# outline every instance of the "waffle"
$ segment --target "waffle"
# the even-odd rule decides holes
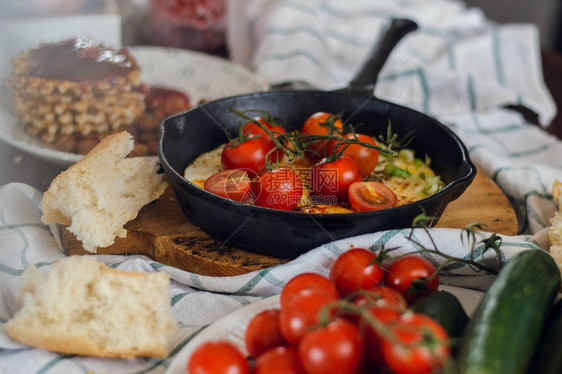
[[[127,49],[115,50],[89,39],[73,39],[56,43],[42,44],[37,48],[21,52],[11,60],[13,70],[8,84],[14,92],[14,112],[30,135],[38,137],[46,143],[53,144],[58,139],[75,134],[86,137],[94,133],[112,133],[131,125],[145,112],[144,88],[140,80],[140,68],[134,58]]]

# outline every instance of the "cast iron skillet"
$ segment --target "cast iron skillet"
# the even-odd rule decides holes
[[[392,49],[403,36],[418,27],[410,20],[394,20],[365,65],[347,88],[336,91],[272,91],[234,96],[211,102],[164,120],[160,126],[161,134],[158,152],[162,164],[185,215],[197,226],[212,236],[238,248],[281,258],[293,258],[317,246],[338,239],[381,230],[410,227],[414,218],[423,211],[430,216],[440,216],[448,203],[460,196],[473,180],[476,170],[464,145],[454,133],[436,120],[418,112],[395,104],[374,98],[372,94],[377,76]],[[300,129],[306,118],[317,111],[336,113],[344,112],[344,123],[365,124],[359,131],[371,135],[386,134],[389,119],[394,133],[404,135],[414,129],[414,138],[408,147],[414,149],[419,157],[430,156],[432,166],[447,185],[438,193],[417,202],[380,211],[339,214],[308,214],[290,211],[282,211],[235,202],[208,192],[183,178],[184,168],[202,154],[228,141],[225,130],[233,137],[237,136],[241,118],[230,112],[228,108],[266,110],[283,121],[287,130]]]

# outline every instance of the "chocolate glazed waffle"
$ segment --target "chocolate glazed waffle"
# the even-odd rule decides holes
[[[179,92],[157,87],[148,87],[140,81],[141,70],[136,60],[126,48],[112,49],[90,39],[77,38],[54,43],[42,44],[37,48],[21,52],[11,60],[13,71],[8,84],[14,92],[14,111],[28,133],[59,150],[66,152],[85,154],[90,150],[104,137],[115,132],[126,130],[133,134],[137,144],[134,153],[138,155],[156,155],[158,123],[167,116],[190,108],[190,102],[187,96]]]

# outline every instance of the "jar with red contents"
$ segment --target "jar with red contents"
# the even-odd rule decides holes
[[[225,47],[226,33],[226,7],[225,0],[151,0],[151,13],[152,43],[157,45],[191,49],[210,53],[221,54]]]

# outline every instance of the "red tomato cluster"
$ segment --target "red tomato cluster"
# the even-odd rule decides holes
[[[379,151],[356,142],[361,142],[376,146],[375,141],[369,136],[362,134],[343,134],[343,124],[338,116],[324,112],[319,112],[312,115],[305,121],[300,133],[300,143],[304,143],[308,161],[312,166],[306,177],[311,193],[319,198],[316,200],[326,204],[334,204],[349,201],[351,208],[357,211],[368,211],[384,209],[395,206],[398,202],[395,193],[383,184],[375,182],[363,182],[362,178],[370,175],[378,164]],[[283,156],[282,148],[289,149],[293,143],[282,141],[287,134],[282,127],[272,125],[259,116],[242,126],[242,133],[248,138],[243,141],[234,140],[224,147],[221,157],[223,171],[210,177],[205,181],[204,189],[223,197],[238,201],[250,202],[258,206],[284,210],[294,210],[300,201],[305,184],[302,175],[292,169],[284,168],[268,170],[267,165],[275,165]]]
[[[337,374],[372,373],[382,369],[399,374],[415,374],[432,373],[443,368],[450,354],[449,338],[442,326],[428,316],[408,311],[407,305],[416,299],[406,286],[427,280],[425,292],[434,292],[437,288],[438,280],[435,268],[428,261],[417,255],[401,257],[391,262],[388,267],[379,264],[374,253],[364,248],[355,248],[343,253],[333,264],[328,278],[316,273],[303,273],[291,279],[285,286],[280,295],[280,308],[262,311],[253,317],[245,330],[244,342],[250,358],[243,360],[243,354],[233,345],[225,341],[212,341],[199,346],[189,360],[187,368],[189,374],[255,373],[282,374]],[[211,364],[206,357],[214,357]]]

